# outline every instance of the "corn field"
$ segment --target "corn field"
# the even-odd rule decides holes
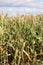
[[[0,65],[43,65],[43,15],[39,15],[35,16],[31,15],[18,15],[13,17],[9,17],[6,15],[0,15]]]

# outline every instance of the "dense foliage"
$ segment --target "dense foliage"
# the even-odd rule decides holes
[[[20,15],[13,17],[7,17],[6,15],[4,16],[5,15],[0,15],[0,65],[39,65],[37,64],[42,65],[43,65],[43,15],[34,16],[32,15],[24,15],[26,16],[22,15],[20,17]]]

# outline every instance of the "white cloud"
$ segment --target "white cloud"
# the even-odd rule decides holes
[[[37,0],[0,0],[0,6],[7,6],[5,5],[10,6],[29,6],[34,7],[43,8],[43,2],[39,1],[41,2],[38,1],[37,3]]]
[[[30,2],[35,0],[1,0],[0,2],[7,3],[12,3],[23,2],[21,3],[26,2]]]
[[[30,3],[31,2],[35,0],[0,0],[0,6],[7,6],[5,5],[10,6],[25,6],[25,5]]]
[[[37,0],[0,0],[0,5],[2,2],[2,6],[3,4],[6,5],[7,4],[8,6],[8,4],[12,6],[15,5],[13,6],[17,5],[15,6],[19,5],[24,6],[24,5],[28,5],[33,2]]]

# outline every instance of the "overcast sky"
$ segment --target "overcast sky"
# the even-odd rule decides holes
[[[23,12],[30,13],[32,12],[33,14],[33,12],[38,13],[38,12],[43,13],[43,0],[0,0],[0,12],[4,11],[5,12],[10,12],[10,15],[12,11],[13,13],[16,12],[25,13]],[[3,7],[3,8],[2,9],[2,7]]]

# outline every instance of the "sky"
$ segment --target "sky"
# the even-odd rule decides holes
[[[7,12],[8,14],[9,15],[15,15],[16,13],[23,14],[41,14],[39,13],[43,14],[43,0],[0,0],[0,13],[2,13],[2,12],[6,14]]]

